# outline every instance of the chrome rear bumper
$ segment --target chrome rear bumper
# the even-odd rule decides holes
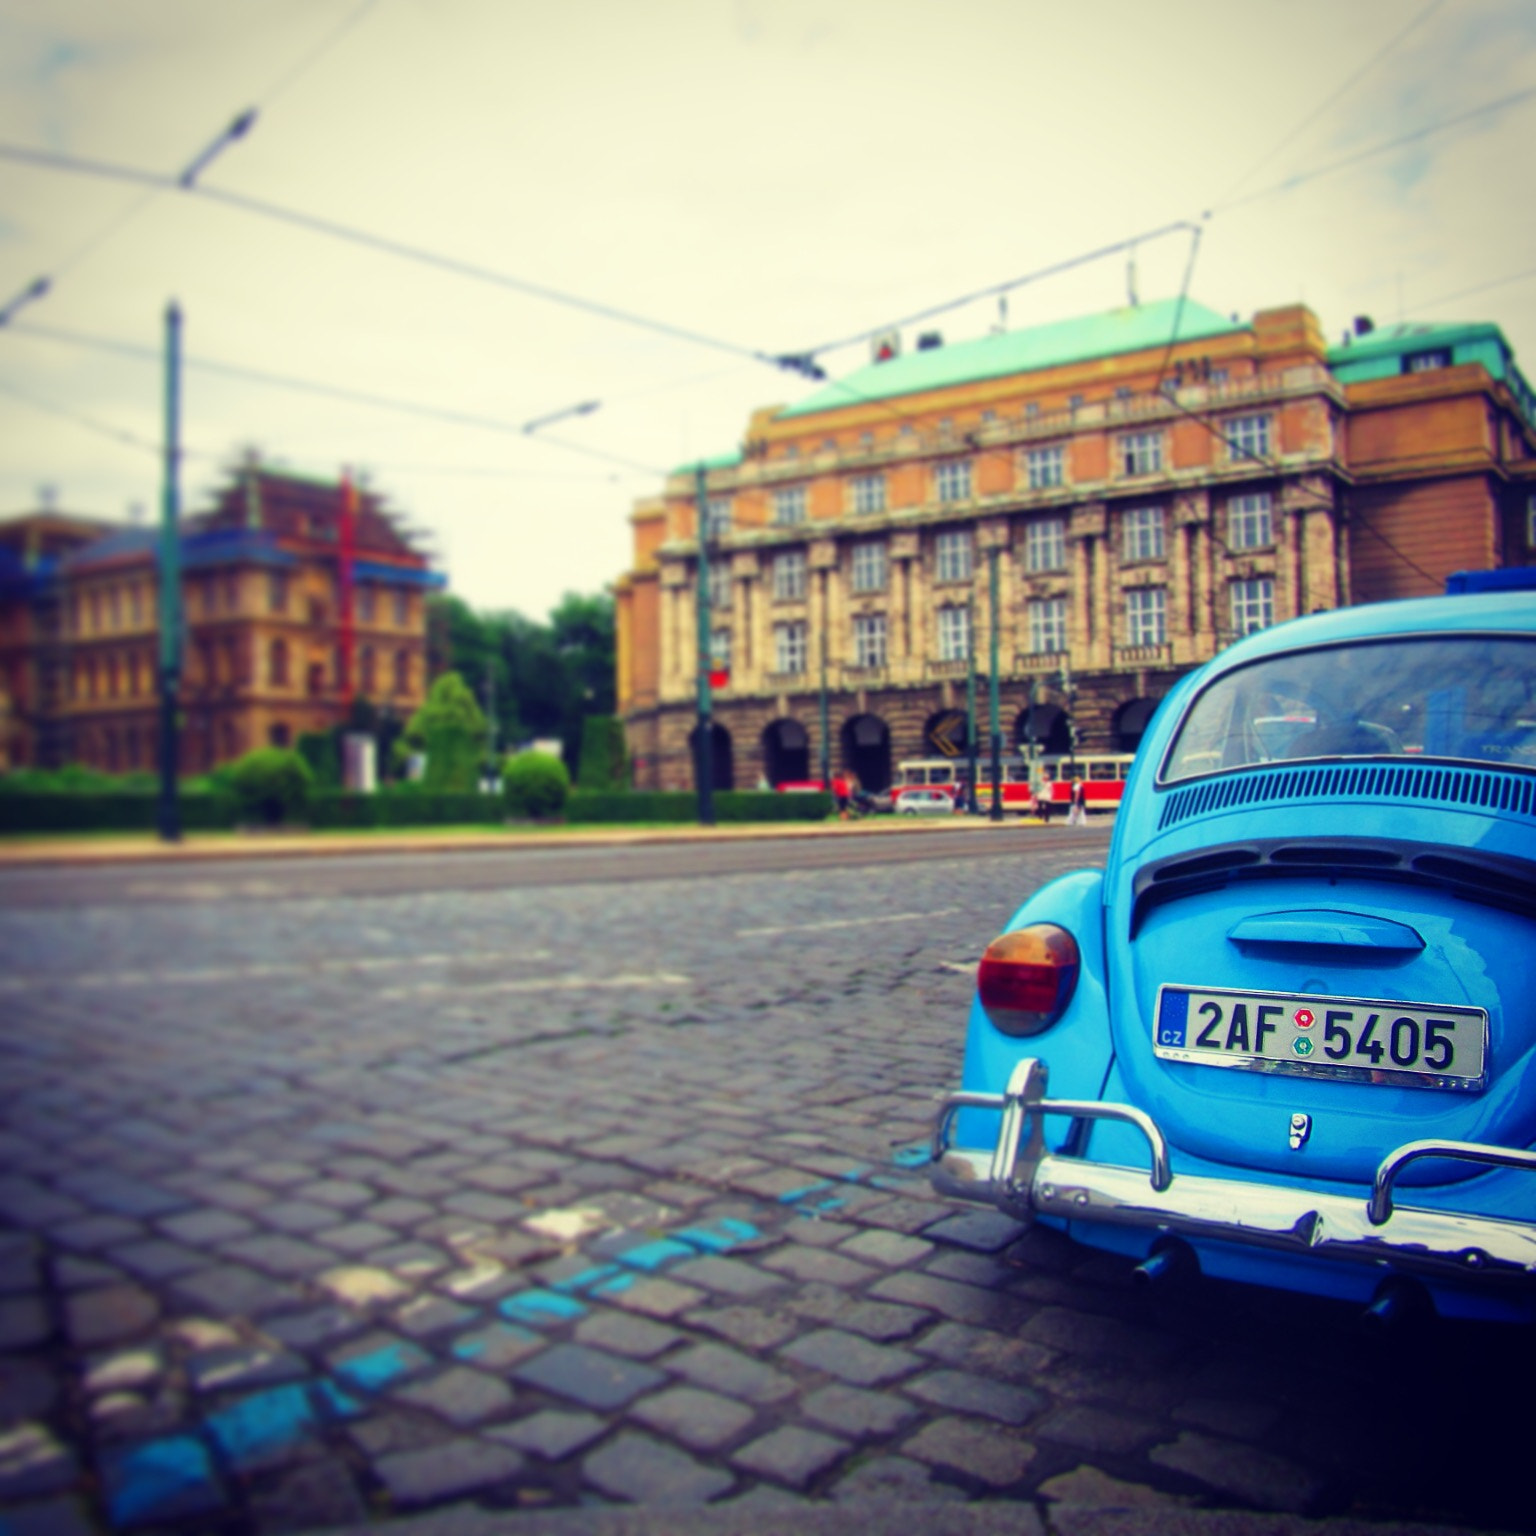
[[[1130,1105],[1047,1099],[1045,1063],[1027,1057],[1018,1063],[1003,1094],[955,1093],[947,1097],[935,1126],[931,1180],[938,1193],[992,1206],[1024,1222],[1038,1215],[1140,1228],[1154,1232],[1363,1263],[1421,1276],[1481,1285],[1529,1282],[1536,1276],[1536,1224],[1394,1204],[1393,1189],[1402,1167],[1421,1157],[1449,1158],[1536,1171],[1536,1151],[1445,1141],[1410,1141],[1390,1153],[1378,1167],[1369,1200],[1234,1179],[1171,1173],[1167,1140],[1150,1115]],[[1147,1139],[1151,1154],[1149,1171],[1046,1153],[1042,1123],[1047,1114],[1086,1119],[1114,1119],[1135,1125]],[[998,1140],[990,1150],[953,1148],[948,1139],[952,1116],[965,1106],[1001,1112]]]

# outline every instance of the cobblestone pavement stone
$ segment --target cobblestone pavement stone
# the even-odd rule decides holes
[[[945,1509],[1008,1508],[1014,1530],[1088,1531],[1107,1506],[1137,1518],[1228,1514],[1231,1529],[1299,1530],[1297,1516],[1529,1530],[1532,1346],[1523,1336],[1447,1325],[1384,1347],[1361,1339],[1347,1310],[1205,1282],[1167,1297],[1134,1289],[1128,1262],[934,1199],[922,1168],[935,1094],[956,1080],[973,961],[1024,894],[1083,855],[1048,843],[1020,857],[610,885],[423,893],[328,901],[238,899],[0,913],[0,1534],[136,1532],[247,1536],[394,1521],[403,1531],[471,1527],[483,1513],[672,1509],[682,1530],[700,1508],[850,1514],[847,1529],[964,1529]]]

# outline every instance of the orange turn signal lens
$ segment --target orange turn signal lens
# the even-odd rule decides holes
[[[998,1030],[1011,1036],[1030,1036],[1044,1031],[1059,1019],[1073,995],[1080,968],[1079,950],[1071,933],[1055,924],[1039,923],[1001,935],[988,946],[979,965],[978,988],[983,1011]]]

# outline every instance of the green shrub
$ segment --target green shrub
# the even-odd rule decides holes
[[[296,749],[310,767],[315,785],[320,788],[339,788],[341,784],[341,753],[336,734],[332,732],[306,732],[299,735],[296,742]]]
[[[584,791],[625,790],[629,777],[622,722],[612,715],[591,715],[584,720],[576,784]]]
[[[13,790],[0,796],[0,834],[102,832],[149,832],[157,828],[158,796],[150,793],[117,791],[61,793]],[[177,798],[183,831],[229,830],[236,822],[236,803],[230,795],[182,789]]]
[[[295,750],[268,746],[251,752],[234,762],[231,778],[235,797],[243,819],[269,825],[300,819],[306,807],[314,776],[307,762]]]
[[[570,790],[569,774],[561,760],[547,754],[529,751],[509,757],[502,766],[503,795],[507,813],[517,819],[545,820],[558,816],[565,807]]]
[[[430,790],[442,792],[466,792],[476,789],[484,759],[487,730],[486,720],[467,684],[457,672],[446,672],[434,681],[424,704],[414,713],[403,734],[409,750],[425,750],[427,761],[423,784]]]
[[[436,794],[412,784],[386,787],[370,794],[346,791],[315,791],[310,795],[308,817],[310,826],[317,830],[469,824],[501,824],[505,815],[501,797],[476,791],[456,794]]]

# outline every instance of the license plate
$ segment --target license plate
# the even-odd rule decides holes
[[[1485,1009],[1298,994],[1205,989],[1165,983],[1159,990],[1153,1038],[1155,1056],[1170,1060],[1278,1074],[1447,1089],[1479,1089],[1484,1086],[1488,1019]]]

